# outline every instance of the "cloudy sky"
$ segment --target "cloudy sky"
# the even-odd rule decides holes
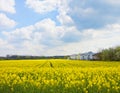
[[[107,48],[116,46],[120,45],[120,0],[0,0],[0,56],[4,56],[8,54],[27,55],[43,55],[41,56],[50,55],[63,55],[80,53],[90,51],[96,52],[104,48]]]

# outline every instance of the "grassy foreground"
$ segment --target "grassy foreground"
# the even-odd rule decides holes
[[[5,61],[0,61],[0,93],[120,93],[120,62],[104,62],[90,61],[86,61],[66,60],[7,60]]]

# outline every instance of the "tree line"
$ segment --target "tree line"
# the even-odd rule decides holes
[[[8,55],[5,57],[0,57],[0,60],[15,60],[28,59],[66,59],[68,57],[66,56],[29,56],[25,55],[27,56],[17,55]]]
[[[92,60],[108,61],[120,61],[120,46],[117,46],[117,47],[105,49],[103,49],[97,53],[95,55],[95,59]],[[8,55],[5,57],[0,57],[0,60],[8,60],[13,59],[11,60],[16,59],[18,60],[23,59],[67,59],[70,57],[68,56],[27,56],[13,55]]]
[[[117,47],[106,49],[101,50],[98,54],[97,57],[98,55],[99,60],[106,61],[120,61],[120,46],[117,46]]]

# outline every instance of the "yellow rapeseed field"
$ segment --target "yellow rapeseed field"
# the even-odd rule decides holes
[[[54,60],[8,60],[0,61],[0,93],[120,93],[120,62],[109,62],[89,61],[69,60],[56,60],[52,59]]]

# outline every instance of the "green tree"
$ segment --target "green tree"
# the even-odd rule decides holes
[[[120,61],[120,46],[116,47],[115,51],[116,61]]]

